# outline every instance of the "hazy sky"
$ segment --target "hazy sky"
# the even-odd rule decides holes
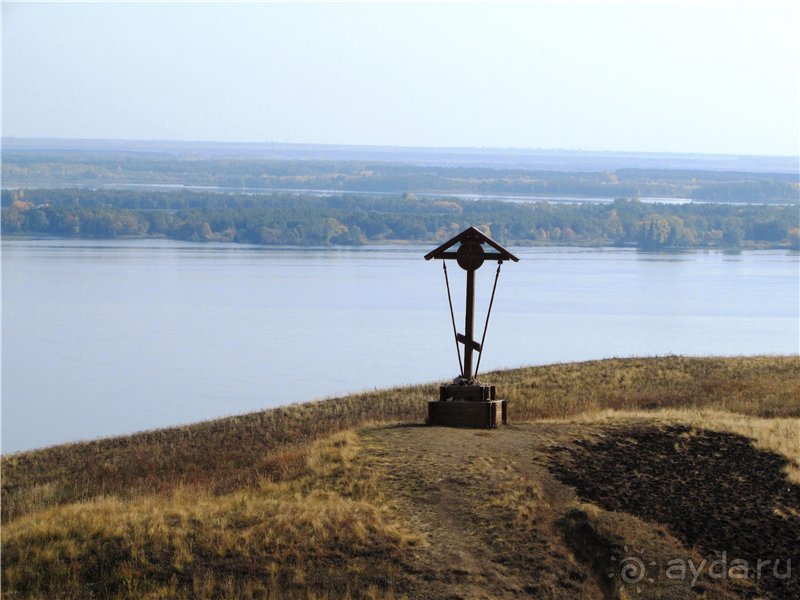
[[[427,146],[472,146],[768,154],[800,154],[800,2],[726,2],[610,3],[598,1],[518,4],[208,3],[2,3],[3,136],[258,141]]]

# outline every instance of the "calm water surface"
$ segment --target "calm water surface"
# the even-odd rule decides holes
[[[155,241],[35,241],[2,242],[2,448],[4,453],[64,442],[167,426],[366,389],[453,378],[458,372],[441,263],[421,259],[431,247],[366,247],[351,249],[298,249]],[[519,263],[503,265],[481,369],[631,355],[797,353],[800,349],[800,257],[788,252],[645,254],[632,250],[549,248],[518,250]],[[478,272],[477,328],[481,330],[495,268],[489,263]],[[464,273],[453,264],[450,272],[459,323],[463,320]]]

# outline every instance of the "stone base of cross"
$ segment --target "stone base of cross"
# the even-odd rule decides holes
[[[508,424],[507,400],[491,400],[490,401],[478,402],[432,401],[428,402],[428,415],[427,424],[454,427],[487,428],[494,428],[501,424]]]

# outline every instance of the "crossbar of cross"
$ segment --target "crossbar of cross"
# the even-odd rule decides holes
[[[511,260],[517,263],[519,259],[475,227],[470,227],[425,256],[426,260],[433,259],[453,259],[457,261],[460,267],[466,271],[466,301],[464,334],[456,333],[456,342],[464,345],[464,362],[462,376],[469,381],[473,379],[472,365],[473,361],[473,351],[482,352],[482,344],[474,340],[474,326],[475,272],[487,260],[495,260],[501,263],[505,260]],[[490,247],[489,251],[484,250],[483,243]],[[456,244],[460,244],[456,250],[451,250]]]

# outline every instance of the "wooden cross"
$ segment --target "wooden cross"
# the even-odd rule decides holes
[[[466,291],[466,309],[464,334],[456,333],[456,340],[464,345],[464,359],[463,378],[469,381],[473,380],[472,362],[473,364],[473,351],[482,352],[481,344],[474,340],[474,299],[475,271],[482,266],[485,260],[496,260],[500,263],[505,260],[511,260],[518,263],[518,258],[489,237],[474,227],[470,227],[426,255],[424,259],[455,259],[460,267],[467,272]],[[493,251],[485,252],[482,244],[488,245]],[[460,244],[456,251],[449,250],[456,244]]]

